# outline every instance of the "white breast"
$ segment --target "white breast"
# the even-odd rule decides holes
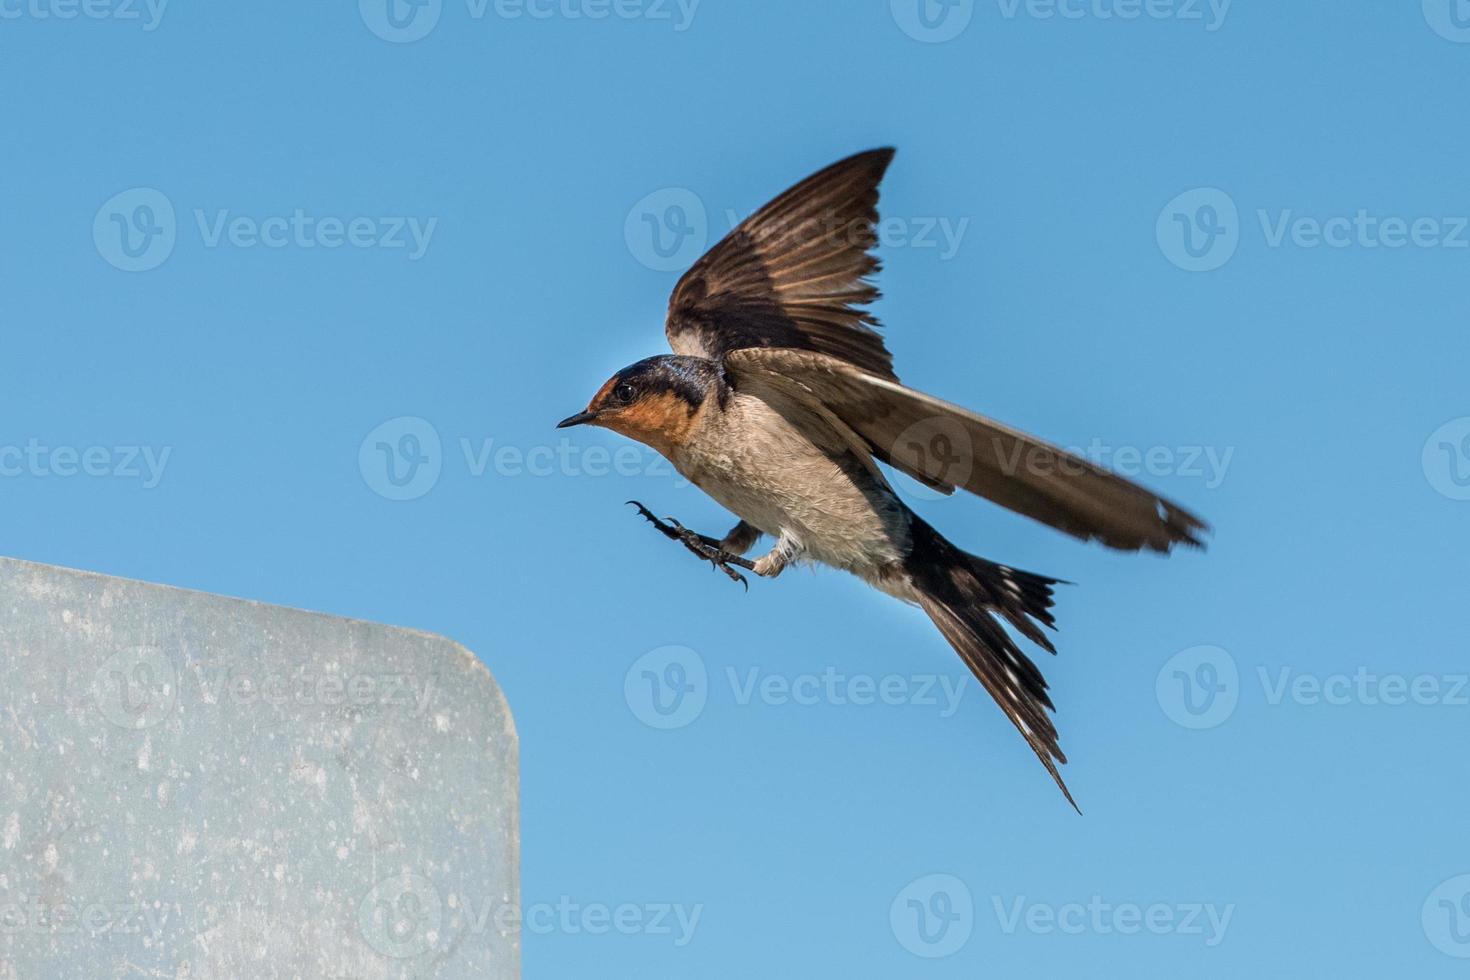
[[[856,454],[841,435],[814,413],[787,412],[798,420],[795,424],[758,397],[732,392],[723,410],[710,398],[689,444],[669,457],[677,469],[718,502],[768,535],[793,537],[813,559],[869,577],[907,552],[908,532],[907,511],[862,455]]]

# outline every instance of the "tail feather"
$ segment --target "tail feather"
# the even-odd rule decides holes
[[[1055,630],[1053,587],[1062,581],[1000,565],[964,552],[915,516],[913,549],[905,566],[921,607],[1025,738],[1072,807],[1080,812],[1057,767],[1067,761],[1059,745],[1057,730],[1048,712],[1055,710],[1041,671],[1003,627],[1002,622],[1010,624],[1018,633],[1054,655],[1056,649],[1042,627]]]
[[[1039,624],[1051,630],[1056,631],[1055,618],[1051,610],[1054,605],[1052,585],[1071,583],[994,563],[978,557],[959,552],[971,564],[974,575],[983,582],[991,583],[991,589],[1001,592],[1008,601],[996,609],[1007,621],[1027,638],[1054,655],[1056,650],[1050,638],[1039,628]]]

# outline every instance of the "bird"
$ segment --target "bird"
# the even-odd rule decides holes
[[[628,501],[658,530],[749,589],[743,571],[771,580],[796,563],[818,564],[849,572],[882,592],[921,608],[1028,743],[1069,804],[1081,814],[1058,766],[1065,765],[1047,682],[1016,636],[1054,655],[1055,588],[1064,581],[975,556],[951,542],[904,503],[883,467],[889,467],[946,496],[965,490],[1069,535],[1122,551],[1170,552],[1177,545],[1202,549],[1210,527],[1183,507],[1071,452],[901,383],[875,314],[880,185],[897,151],[886,147],[852,155],[802,180],[739,223],[684,274],[673,289],[664,326],[671,351],[624,367],[599,387],[585,409],[559,422],[558,428],[592,424],[633,439],[664,455],[677,471],[739,519],[733,530],[718,538],[694,532],[672,517],[661,519],[639,501]],[[745,557],[763,536],[774,540],[771,550],[753,561]]]

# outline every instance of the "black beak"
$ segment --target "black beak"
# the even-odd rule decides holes
[[[589,411],[584,411],[567,418],[558,423],[556,428],[560,429],[584,424],[589,422],[596,418],[598,413]]]

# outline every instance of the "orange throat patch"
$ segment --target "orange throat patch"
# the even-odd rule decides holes
[[[609,411],[598,419],[598,424],[643,443],[666,455],[685,446],[698,422],[702,409],[693,409],[688,402],[671,392],[660,392],[646,397],[627,407]]]

